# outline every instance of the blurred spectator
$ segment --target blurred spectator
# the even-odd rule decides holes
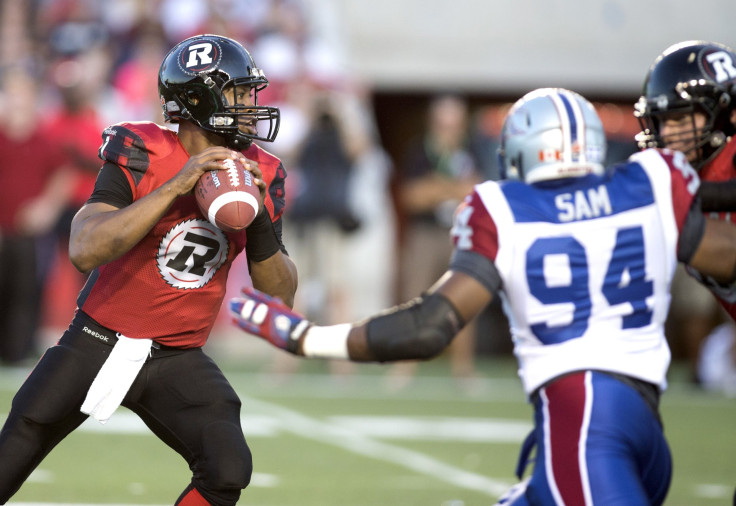
[[[106,82],[104,73],[89,71],[97,58],[91,52],[75,58],[61,60],[50,68],[50,82],[54,84],[58,102],[50,106],[44,118],[44,128],[63,152],[74,180],[74,190],[69,204],[64,211],[59,224],[58,235],[64,248],[67,243],[71,221],[75,213],[86,201],[92,192],[98,171],[101,164],[97,154],[100,143],[100,133],[105,125],[96,108],[96,99]]]
[[[498,180],[500,176],[497,151],[500,144],[500,133],[506,113],[511,104],[501,103],[482,106],[474,115],[473,126],[471,130],[471,143],[473,150],[477,155],[480,167],[480,171],[484,180]]]
[[[54,257],[55,247],[52,229],[72,196],[74,177],[69,170],[60,168],[64,161],[63,153],[54,143],[53,135],[41,125],[38,109],[39,95],[35,78],[18,68],[5,68],[3,74],[0,110],[0,360],[7,364],[14,364],[36,356],[42,290],[49,266]]]
[[[312,124],[289,174],[292,199],[287,206],[285,229],[295,240],[289,252],[299,268],[300,286],[296,296],[295,306],[318,321],[327,324],[364,317],[384,307],[391,301],[395,245],[395,219],[389,191],[391,163],[377,140],[371,116],[365,104],[353,93],[324,92],[314,96]],[[282,373],[291,371],[300,362],[280,353],[276,357],[275,370]],[[345,373],[354,369],[354,364],[330,364],[334,372]]]
[[[115,123],[123,116],[134,121],[146,121],[163,122],[160,101],[156,85],[160,63],[170,47],[159,25],[151,23],[145,23],[135,28],[127,57],[112,71],[110,93],[106,96],[111,100],[105,100],[105,104],[111,104],[111,108],[103,111],[108,123]]]
[[[479,159],[469,147],[469,134],[470,120],[467,102],[458,96],[444,95],[433,98],[428,107],[426,132],[409,146],[405,154],[398,193],[399,207],[407,218],[401,254],[401,275],[400,300],[408,300],[419,295],[444,273],[452,251],[449,233],[455,208],[481,179]],[[471,378],[476,374],[474,361],[476,330],[475,322],[471,322],[454,340],[449,349],[452,374],[461,379]],[[404,363],[393,366],[392,374],[397,388],[405,383],[415,371],[416,363]]]
[[[36,24],[37,30],[35,36],[44,38],[46,52],[45,57],[50,60],[74,56],[87,50],[107,44],[109,40],[109,30],[100,17],[100,12],[105,6],[93,0],[56,0],[46,2],[37,12]]]
[[[282,124],[278,138],[271,148],[288,166],[292,165],[311,125],[315,92],[344,90],[349,95],[353,79],[345,72],[345,59],[341,52],[339,42],[330,41],[324,34],[333,28],[315,26],[321,18],[319,13],[309,9],[306,2],[298,0],[270,0],[268,11],[261,13],[263,17],[254,46],[254,53],[258,55],[259,64],[269,69],[269,86],[263,93],[263,100],[278,106],[281,110]],[[322,11],[326,5],[321,5],[318,11]]]
[[[351,208],[348,193],[348,186],[352,170],[352,162],[340,124],[345,121],[338,117],[340,111],[335,109],[325,98],[317,101],[313,122],[297,159],[299,182],[298,191],[291,204],[290,216],[301,236],[308,235],[303,231],[312,224],[322,221],[328,221],[338,227],[341,233],[348,234],[360,228],[360,222]]]

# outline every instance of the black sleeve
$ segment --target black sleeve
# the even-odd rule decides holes
[[[285,180],[287,176],[283,163],[279,163],[275,175],[268,188],[269,195],[274,207],[274,215],[279,217],[273,223],[273,227],[279,242],[280,250],[288,257],[288,253],[283,243],[282,230],[283,230],[282,219],[286,201],[285,194]]]
[[[288,252],[285,247],[283,243],[283,239],[282,235],[283,228],[282,217],[279,217],[273,224],[274,230],[279,241],[280,249],[284,254],[288,256]]]
[[[109,162],[105,162],[99,172],[95,184],[94,191],[86,203],[102,202],[120,208],[130,205],[133,201],[133,194],[130,185],[122,168],[115,164]]]
[[[486,257],[478,253],[467,250],[455,250],[450,261],[449,268],[455,271],[462,272],[474,278],[482,284],[491,293],[495,295],[502,286],[502,280],[493,262]]]
[[[701,181],[698,194],[702,202],[702,208],[704,212],[732,212],[736,211],[736,179],[732,180],[719,182],[707,181]]]
[[[677,257],[679,261],[688,264],[701,242],[705,231],[705,225],[706,219],[696,198],[689,211],[682,229],[680,233],[677,252]]]

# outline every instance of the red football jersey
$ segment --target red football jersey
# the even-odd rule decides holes
[[[216,318],[225,294],[227,276],[233,260],[246,247],[246,232],[226,233],[215,227],[201,213],[192,194],[179,198],[141,241],[120,258],[94,270],[78,298],[78,307],[102,325],[131,338],[150,338],[161,344],[185,348],[202,346],[206,341]],[[123,168],[131,188],[134,201],[144,197],[173,177],[190,158],[176,133],[150,122],[117,124],[104,130],[100,157]],[[266,206],[275,222],[283,212],[285,173],[279,159],[253,144],[244,154],[247,158],[258,162],[268,188]]]
[[[701,169],[700,176],[702,180],[718,182],[731,180],[736,178],[736,168],[734,165],[734,157],[736,157],[736,138],[732,138],[729,142],[715,158]],[[729,290],[727,295],[726,292],[720,294],[716,293],[716,297],[724,308],[732,318],[736,321],[736,304],[725,299],[736,299],[736,294],[733,290]],[[732,212],[710,213],[710,215],[720,219],[736,223],[736,213]]]

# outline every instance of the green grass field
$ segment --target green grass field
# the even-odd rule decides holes
[[[449,367],[442,358],[421,365],[414,381],[400,389],[390,388],[387,366],[358,365],[350,375],[331,376],[326,363],[303,361],[297,373],[291,376],[267,374],[272,355],[259,348],[253,356],[222,354],[221,365],[243,400],[243,427],[253,452],[255,468],[252,485],[243,493],[240,503],[255,506],[349,506],[420,505],[455,506],[490,505],[514,481],[513,472],[520,442],[531,427],[531,407],[525,403],[512,358],[480,359],[481,380],[469,385],[458,384],[448,375]],[[190,474],[184,462],[147,431],[128,410],[120,409],[105,426],[89,421],[56,448],[8,504],[106,504],[171,505],[188,482]],[[736,400],[701,392],[682,380],[682,369],[675,364],[671,373],[671,387],[663,399],[662,412],[675,463],[673,482],[667,502],[669,506],[730,505],[736,479]],[[29,371],[22,369],[0,369],[0,417],[4,417],[13,394]]]

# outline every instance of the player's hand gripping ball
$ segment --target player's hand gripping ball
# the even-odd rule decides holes
[[[259,188],[254,182],[252,173],[246,169],[240,162],[232,159],[227,159],[221,162],[226,168],[222,170],[213,170],[205,172],[196,184],[194,190],[196,200],[203,215],[213,224],[225,232],[237,232],[246,228],[259,212],[260,192]]]

